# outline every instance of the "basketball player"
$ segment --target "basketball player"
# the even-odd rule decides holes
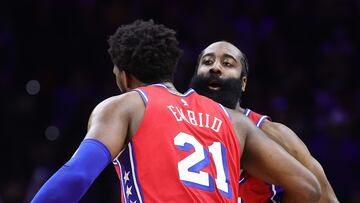
[[[197,73],[193,78],[190,86],[194,88],[200,94],[206,96],[218,102],[231,109],[236,109],[251,119],[254,123],[258,127],[265,132],[267,136],[279,144],[290,154],[299,161],[315,175],[321,184],[322,192],[321,199],[317,202],[338,202],[333,190],[327,179],[325,174],[321,166],[317,160],[312,157],[305,145],[293,131],[283,124],[270,121],[267,116],[260,115],[248,109],[244,109],[240,107],[241,94],[245,89],[247,81],[248,67],[247,61],[244,54],[236,47],[232,44],[221,40],[210,45],[200,54],[197,69]],[[243,171],[240,179],[239,198],[240,202],[251,203],[280,202],[283,189],[274,185],[269,184],[256,178],[245,171]]]
[[[174,31],[151,21],[135,21],[134,23],[120,27],[109,40],[109,52],[114,64],[113,70],[119,88],[126,93],[106,99],[95,108],[90,117],[87,134],[72,158],[47,181],[34,198],[32,202],[78,202],[103,169],[113,160],[119,175],[122,192],[122,202],[128,203],[135,202],[237,202],[238,178],[240,174],[240,156],[244,167],[268,181],[272,181],[288,189],[286,194],[290,202],[313,202],[319,198],[320,187],[314,175],[288,154],[279,146],[268,138],[240,112],[227,109],[207,98],[199,95],[192,88],[184,94],[178,93],[171,82],[171,78],[181,53]]]

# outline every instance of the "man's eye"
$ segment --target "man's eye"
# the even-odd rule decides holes
[[[205,60],[204,59],[203,64],[207,65],[211,65],[213,63],[212,60]]]
[[[232,65],[232,64],[228,62],[224,62],[223,65],[227,67],[231,67]]]

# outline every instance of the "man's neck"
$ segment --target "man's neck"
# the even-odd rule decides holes
[[[244,110],[241,106],[240,108],[240,103],[238,102],[235,109],[238,110],[243,113],[245,112],[245,108]]]
[[[176,93],[174,94],[179,94],[179,93],[172,82],[162,82],[163,85],[171,92]]]

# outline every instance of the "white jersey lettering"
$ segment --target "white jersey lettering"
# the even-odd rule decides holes
[[[185,110],[180,107],[172,105],[167,106],[167,107],[178,122],[180,122],[184,121],[192,125],[204,128],[208,128],[214,131],[215,132],[219,132],[222,124],[223,122],[222,120],[214,116],[212,116],[206,113],[199,112],[195,112],[191,110]],[[202,124],[205,122],[205,125]],[[205,114],[205,119],[204,117]]]

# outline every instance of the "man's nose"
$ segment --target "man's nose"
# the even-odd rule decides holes
[[[219,75],[218,76],[222,74],[221,68],[219,64],[214,64],[210,69],[210,73],[213,74]]]

